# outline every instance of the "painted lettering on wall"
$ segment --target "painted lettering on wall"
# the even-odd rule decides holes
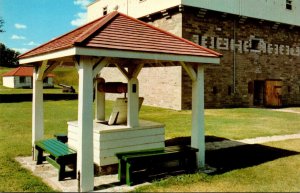
[[[271,44],[264,41],[263,39],[250,37],[249,40],[238,40],[234,41],[234,39],[215,37],[193,35],[192,40],[194,42],[201,45],[202,46],[212,49],[220,50],[233,51],[235,48],[237,52],[242,53],[261,53],[273,55],[283,55],[300,56],[300,46],[296,47],[288,46],[290,45],[275,44]]]

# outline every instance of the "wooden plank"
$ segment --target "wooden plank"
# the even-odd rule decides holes
[[[125,69],[124,67],[116,63],[115,64],[115,65],[125,77],[128,81],[130,79],[130,75],[129,74]]]
[[[57,139],[49,139],[47,140],[43,140],[36,143],[36,145],[43,149],[45,152],[49,153],[57,158],[58,157],[65,155],[77,154],[76,153],[76,151],[70,148],[65,144],[61,142],[56,140]]]
[[[43,79],[46,78],[49,73],[53,71],[56,67],[63,64],[64,62],[63,61],[59,62],[61,63],[57,62],[48,66],[47,69],[45,69],[43,76],[42,80]]]
[[[164,142],[157,142],[159,143],[145,144],[133,146],[123,147],[116,148],[114,149],[102,150],[98,152],[97,151],[93,152],[96,154],[99,153],[99,157],[107,157],[114,156],[116,153],[128,151],[143,150],[149,149],[158,148],[164,147]]]
[[[77,152],[71,149],[65,144],[61,142],[56,140],[57,139],[53,139],[51,140],[47,140],[43,141],[43,143],[45,146],[45,148],[47,148],[52,151],[62,155],[71,154],[73,154]]]
[[[47,155],[46,159],[49,163],[55,167],[55,168],[60,169],[60,165],[54,160],[50,157],[48,156]]]
[[[164,156],[171,157],[171,155],[180,156],[184,155],[185,154],[194,153],[198,151],[196,148],[185,148],[179,146],[175,146],[171,147],[167,147],[163,149],[139,151],[131,152],[116,154],[120,157],[125,160],[136,160],[147,159],[148,157],[152,157],[152,158],[157,156],[160,157]]]
[[[194,69],[191,64],[186,64],[183,62],[179,62],[185,70],[191,79],[192,81],[196,81],[197,79],[197,74],[195,70]]]
[[[138,145],[155,143],[159,142],[163,142],[165,141],[165,137],[162,135],[154,135],[150,136],[140,137],[128,139],[123,139],[111,141],[105,141],[103,142],[101,141],[98,147],[96,145],[96,150],[101,150],[113,149],[123,147]]]
[[[165,133],[165,132],[164,128],[152,128],[148,129],[131,130],[127,129],[127,130],[121,132],[109,133],[101,133],[97,135],[99,138],[99,139],[101,142],[114,140],[127,139],[139,137],[145,136],[158,135],[164,135]]]

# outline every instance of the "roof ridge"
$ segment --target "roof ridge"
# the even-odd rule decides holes
[[[18,73],[21,69],[21,67],[18,67],[14,73],[13,72],[14,75]]]
[[[151,28],[159,31],[163,33],[173,37],[174,38],[178,39],[192,45],[198,48],[200,48],[212,54],[214,54],[218,56],[223,56],[223,55],[217,52],[212,50],[199,45],[186,39],[182,38],[171,33],[154,26],[142,21],[127,15],[119,12],[119,14],[127,18],[135,21],[145,25]]]
[[[97,31],[113,19],[118,15],[119,15],[119,12],[115,11],[105,16],[98,19],[96,20],[99,20],[84,33],[79,36],[73,40],[73,44],[81,43],[88,38],[94,33]]]

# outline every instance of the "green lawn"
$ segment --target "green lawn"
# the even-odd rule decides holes
[[[148,191],[239,191],[265,191],[269,190],[278,191],[296,191],[300,189],[299,184],[300,174],[299,168],[300,160],[299,154],[294,156],[284,157],[256,165],[251,167],[238,169],[217,175],[212,175],[198,174],[173,177],[139,190]],[[32,191],[36,192],[53,191],[38,178],[33,176],[30,172],[23,169],[20,166],[14,159],[17,156],[31,156],[31,102],[22,102],[18,103],[0,103],[0,192],[19,191]],[[272,111],[267,109],[250,109],[210,109],[205,111],[206,124],[206,135],[210,135],[232,139],[241,139],[262,136],[288,134],[300,132],[300,121],[299,114],[288,113]],[[166,139],[177,137],[190,136],[190,130],[191,111],[176,111],[143,106],[141,110],[141,118],[161,122],[166,124]],[[45,137],[52,137],[54,133],[63,132],[67,132],[67,121],[72,120],[76,120],[77,114],[77,101],[47,101],[44,103],[45,113]],[[290,142],[279,142],[267,144],[267,145],[293,151],[300,152],[300,140],[294,140]],[[112,103],[107,101],[107,113],[109,115]]]
[[[234,109],[209,109],[205,110],[205,117],[206,135],[210,135],[222,137],[230,139],[239,139],[252,138],[262,136],[278,135],[287,134],[300,133],[300,121],[299,114],[280,112],[273,111],[269,109],[243,108],[238,108]],[[141,113],[141,118],[155,121],[165,123],[167,127],[166,132],[166,139],[183,136],[190,136],[191,132],[191,111],[176,111],[157,108],[145,107],[143,105]]]

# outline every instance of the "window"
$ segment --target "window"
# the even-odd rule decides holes
[[[232,87],[230,86],[228,86],[228,96],[231,96],[232,92]]]
[[[43,79],[43,83],[48,83],[48,77],[47,77]]]
[[[249,82],[248,83],[248,94],[253,94],[254,92],[254,85],[252,81],[251,81]]]
[[[103,15],[107,15],[108,11],[107,6],[105,7],[103,7]]]
[[[22,83],[26,83],[26,77],[19,77],[19,82]]]
[[[216,86],[213,86],[212,91],[212,92],[215,96],[218,92],[218,90]]]
[[[260,40],[256,39],[252,39],[251,42],[251,50],[259,50],[259,46]]]
[[[292,10],[292,0],[286,0],[286,9],[291,10]]]

